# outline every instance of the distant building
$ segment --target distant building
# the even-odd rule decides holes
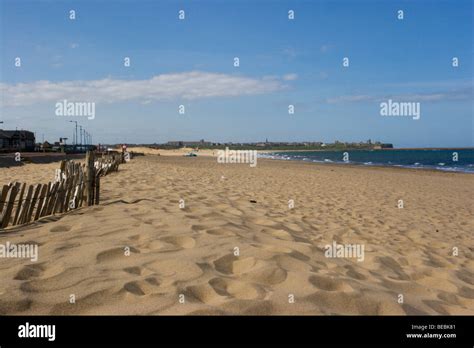
[[[34,133],[26,130],[0,130],[0,151],[35,151],[35,138]]]
[[[201,141],[169,141],[168,140],[167,145],[171,146],[184,147],[197,147],[210,146],[213,144],[210,142],[206,141],[203,139],[199,140]]]
[[[44,142],[44,143],[40,145],[40,149],[43,151],[51,151],[53,146],[47,141]]]
[[[387,144],[381,144],[375,145],[374,144],[373,149],[391,149],[393,148],[393,144],[385,143]]]

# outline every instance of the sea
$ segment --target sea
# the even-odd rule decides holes
[[[399,167],[417,169],[427,169],[454,172],[474,173],[474,148],[472,149],[403,149],[379,150],[355,150],[333,151],[315,151],[275,152],[260,154],[259,152],[259,157],[266,158],[322,163],[329,163],[345,165],[347,164],[369,166],[380,166]]]

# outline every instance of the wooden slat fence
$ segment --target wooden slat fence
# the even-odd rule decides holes
[[[95,159],[94,152],[88,152],[86,156],[86,163],[82,164],[71,161],[61,161],[60,168],[56,172],[54,181],[47,184],[29,185],[22,183],[14,182],[2,186],[0,193],[0,228],[5,228],[9,226],[25,224],[45,216],[64,213],[83,206],[99,204],[100,196],[100,177],[116,171],[122,161],[121,156],[107,156]]]
[[[118,171],[118,169],[119,165],[123,162],[121,156],[117,154],[112,154],[108,155],[102,155],[100,158],[98,155],[94,162],[94,166],[96,170],[97,171],[101,170],[100,176],[104,176],[114,171]]]

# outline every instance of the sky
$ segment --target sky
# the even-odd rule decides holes
[[[91,134],[94,143],[161,143],[173,140],[206,140],[219,142],[290,141],[379,141],[393,143],[395,147],[474,147],[473,106],[473,6],[472,0],[442,1],[416,0],[404,1],[348,0],[344,1],[224,0],[179,1],[123,0],[42,1],[0,0],[0,119],[3,129],[27,129],[35,132],[38,140],[58,141],[61,136],[72,139],[74,119]],[[419,103],[421,117],[382,116],[380,104],[389,101]],[[63,101],[95,103],[95,117],[56,115],[56,103]],[[185,20],[179,19],[179,10],[184,10]],[[179,114],[179,105],[185,106],[185,114]],[[294,105],[294,115],[288,112],[288,105]],[[70,10],[75,10],[76,19],[70,19]],[[457,57],[459,65],[453,68],[453,57]],[[294,19],[287,18],[290,10],[294,10]],[[344,57],[349,58],[349,66],[343,66]],[[235,57],[239,57],[239,67],[234,66]],[[21,58],[21,66],[16,66],[16,58]],[[123,65],[127,56],[131,66]],[[403,19],[399,19],[399,10],[403,10]]]

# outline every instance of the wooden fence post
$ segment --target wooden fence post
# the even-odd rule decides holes
[[[94,153],[91,151],[87,151],[86,156],[86,196],[87,206],[93,205],[94,201],[94,185],[93,187],[95,175],[94,160]]]
[[[99,169],[95,177],[95,203],[97,206],[100,202],[100,181],[101,169]]]
[[[7,203],[3,212],[2,213],[1,221],[1,225],[0,227],[4,228],[8,226],[10,222],[10,217],[13,210],[15,199],[20,189],[21,184],[19,183],[15,183],[11,188],[10,195]]]
[[[61,181],[66,175],[65,171],[66,169],[66,165],[67,161],[66,160],[62,160],[60,163],[60,176],[59,181]]]

